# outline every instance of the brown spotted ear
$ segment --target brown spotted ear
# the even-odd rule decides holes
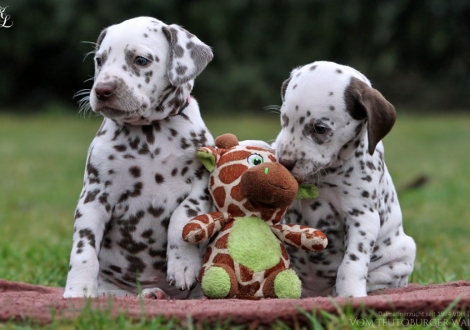
[[[226,133],[217,137],[215,140],[215,143],[216,147],[224,149],[229,149],[235,146],[239,145],[238,139],[235,135],[230,133]]]
[[[281,98],[283,102],[285,101],[285,97],[286,91],[291,80],[294,75],[301,66],[300,66],[293,69],[290,74],[290,77],[283,82],[281,86]]]
[[[100,34],[95,45],[95,51],[98,51],[99,47],[100,47],[102,42],[106,35],[107,31],[107,29],[104,29]]]
[[[193,79],[202,72],[202,71],[213,58],[213,54],[210,47],[205,44],[194,35],[176,24],[172,24],[162,29],[169,43],[169,53],[167,66],[167,72],[170,83],[175,86],[179,86]]]
[[[358,79],[353,77],[344,95],[346,103],[347,110],[354,119],[359,120],[367,119],[368,145],[368,151],[371,156],[374,152],[377,144],[389,133],[395,122],[396,118],[396,111],[392,104],[385,99],[381,93],[364,82]]]
[[[281,87],[281,98],[284,103],[285,97],[286,90],[291,79],[291,77],[290,77],[284,81]]]

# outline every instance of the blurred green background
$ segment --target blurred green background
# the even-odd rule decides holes
[[[58,105],[74,109],[76,102],[72,97],[78,90],[91,87],[92,81],[83,82],[93,75],[93,56],[83,57],[94,47],[81,41],[96,41],[99,32],[109,25],[137,16],[153,16],[169,24],[180,24],[213,48],[215,58],[197,80],[194,94],[199,99],[204,113],[246,112],[261,111],[265,105],[280,104],[279,89],[294,67],[318,60],[328,60],[352,66],[365,74],[380,91],[396,106],[412,111],[433,111],[467,110],[470,101],[470,0],[353,0],[349,1],[335,0],[141,0],[106,0],[92,1],[70,0],[0,0],[0,7],[6,7],[13,25],[10,29],[0,28],[0,111],[10,110],[39,111]]]

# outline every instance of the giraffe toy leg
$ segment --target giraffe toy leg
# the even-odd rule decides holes
[[[201,280],[201,287],[205,295],[209,298],[213,298],[217,299],[234,297],[238,292],[238,284],[234,270],[228,266],[224,264],[215,264],[208,268],[204,273]]]
[[[267,277],[263,286],[263,293],[265,297],[277,298],[281,298],[296,299],[300,298],[302,289],[300,280],[296,273],[291,269],[283,269],[285,270],[280,270],[271,274]]]

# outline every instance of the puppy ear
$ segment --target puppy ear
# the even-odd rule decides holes
[[[294,76],[294,75],[297,71],[297,70],[301,68],[301,66],[295,68],[291,71],[290,76],[289,78],[285,80],[281,86],[281,98],[284,103],[286,91],[291,80]]]
[[[358,79],[353,77],[348,87],[345,92],[346,109],[354,119],[359,120],[367,118],[368,146],[368,151],[371,156],[374,152],[377,144],[389,133],[395,122],[396,118],[396,111],[392,104],[387,101],[380,92]]]
[[[285,96],[286,90],[291,79],[291,77],[289,77],[289,78],[285,80],[281,86],[281,97],[283,103],[285,99]]]
[[[99,51],[98,50],[100,47],[102,42],[106,35],[107,31],[107,29],[104,29],[100,34],[95,45],[95,51]]]
[[[200,41],[197,37],[181,27],[175,24],[163,27],[163,31],[169,43],[169,53],[167,67],[167,72],[169,80],[172,85],[179,86],[193,79],[202,72],[202,71],[213,58],[213,54],[209,46]]]

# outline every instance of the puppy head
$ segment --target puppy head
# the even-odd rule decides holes
[[[177,25],[167,25],[156,19],[149,17],[138,17],[107,28],[101,32],[96,45],[94,84],[90,94],[90,105],[93,111],[111,119],[120,124],[149,124],[153,121],[163,119],[177,112],[186,102],[193,87],[194,79],[205,67],[213,56],[210,48],[202,42],[195,36]]]
[[[331,166],[335,166],[349,157],[359,148],[368,148],[363,151],[372,155],[378,143],[390,130],[395,122],[396,114],[394,107],[376,90],[372,88],[368,79],[358,71],[350,67],[322,61],[313,63],[293,70],[289,79],[284,82],[281,88],[281,95],[283,102],[281,109],[281,122],[282,128],[275,142],[277,157],[282,164],[290,169],[292,173],[300,178],[307,179],[312,175]]]

